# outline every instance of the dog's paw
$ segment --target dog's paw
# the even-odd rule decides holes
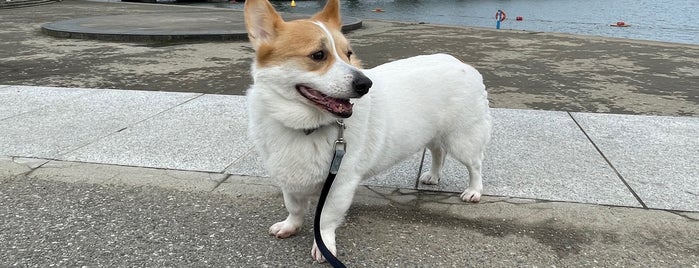
[[[311,253],[313,260],[318,261],[316,262],[322,263],[326,261],[325,257],[322,254],[317,245],[315,241],[314,242]],[[328,241],[324,241],[329,251],[335,256],[337,256],[336,251],[337,253],[336,247],[334,242],[330,243]]]
[[[296,226],[287,222],[288,221],[281,221],[283,222],[278,222],[271,226],[269,230],[269,234],[276,237],[277,238],[284,239],[282,238],[287,238],[296,234],[299,230],[301,226]]]
[[[461,196],[462,201],[468,202],[477,203],[480,201],[481,195],[480,191],[475,190],[470,188],[468,188],[461,194],[460,198]]]
[[[432,172],[426,172],[422,174],[420,178],[420,182],[427,185],[434,185],[438,184],[440,178],[438,177],[440,176],[434,176],[430,173]]]

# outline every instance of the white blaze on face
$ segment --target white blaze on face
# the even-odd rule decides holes
[[[314,21],[312,22],[320,27],[325,34],[330,43],[331,51],[330,51],[335,60],[332,66],[323,76],[324,80],[329,82],[328,83],[324,93],[330,96],[348,98],[356,97],[352,87],[352,82],[354,79],[354,74],[359,72],[355,67],[345,62],[339,55],[334,38],[333,38],[332,34],[322,22]]]

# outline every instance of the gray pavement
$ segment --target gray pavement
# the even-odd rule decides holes
[[[417,174],[431,160],[421,152],[361,186],[343,227],[338,230],[339,257],[351,267],[460,266],[510,267],[517,266],[587,266],[699,267],[699,118],[698,100],[699,50],[697,46],[542,33],[522,32],[365,20],[362,28],[347,34],[367,67],[403,57],[434,52],[450,52],[483,71],[493,108],[495,134],[484,165],[485,198],[479,205],[457,201],[466,171],[449,161],[439,186],[418,185]],[[155,14],[206,13],[212,10],[172,6],[67,0],[49,5],[0,11],[0,186],[0,266],[44,267],[51,266],[299,267],[316,266],[309,257],[312,240],[309,214],[306,227],[296,237],[280,241],[265,234],[269,225],[286,217],[280,192],[265,172],[246,137],[245,97],[239,96],[250,83],[248,72],[252,51],[245,42],[159,43],[122,43],[56,38],[43,35],[39,29],[43,24],[70,19],[131,15],[135,22]]]
[[[3,226],[0,236],[12,246],[0,251],[0,265],[129,266],[311,266],[309,253],[312,236],[308,228],[295,238],[280,241],[265,235],[267,226],[285,217],[280,194],[272,179],[266,176],[246,137],[245,97],[191,93],[21,86],[0,86],[0,178],[1,215]],[[507,109],[494,109],[494,139],[488,150],[484,169],[485,201],[475,206],[457,201],[466,171],[449,162],[441,186],[415,188],[420,167],[430,160],[420,153],[384,174],[368,181],[360,190],[345,225],[339,230],[340,257],[353,266],[473,266],[477,265],[496,266],[699,266],[699,170],[695,163],[699,161],[699,118],[577,113]]]
[[[362,27],[347,34],[355,52],[368,68],[393,60],[417,55],[441,52],[452,54],[477,68],[483,74],[492,107],[579,112],[687,116],[699,116],[699,46],[549,33],[501,30],[370,20],[363,20]],[[0,84],[21,85],[170,91],[241,95],[251,83],[249,69],[253,53],[248,42],[116,42],[50,37],[41,32],[41,25],[68,20],[101,17],[107,21],[114,16],[129,16],[133,23],[153,28],[151,17],[163,18],[162,24],[177,20],[176,13],[209,14],[213,10],[183,6],[73,0],[66,0],[55,4],[17,9],[0,9]],[[241,12],[230,11],[230,17],[219,22],[240,21]],[[203,29],[214,26],[202,16]],[[241,24],[231,24],[230,28],[241,28]]]

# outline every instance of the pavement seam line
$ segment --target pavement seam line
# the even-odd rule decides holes
[[[690,221],[697,222],[699,222],[699,219],[696,219],[680,213],[680,212],[669,210],[665,210],[668,212],[675,215],[686,219]]]
[[[643,201],[638,194],[637,194],[626,180],[602,151],[594,141],[580,124],[575,118],[572,113],[567,111],[566,112],[573,121],[585,136],[595,149],[605,161],[608,165],[627,188],[644,209],[648,209],[647,205]]]
[[[234,160],[229,164],[225,167],[223,168],[222,173],[224,173],[230,168],[236,164],[249,155],[253,153],[254,149],[254,148],[251,147],[246,151],[239,157]],[[242,174],[240,175],[246,176],[250,175],[248,174]],[[231,175],[233,174],[228,174]]]
[[[52,161],[54,161],[53,160],[42,158],[31,158],[34,159],[38,159],[45,160],[45,162],[33,168],[32,168],[29,166],[30,170],[24,173],[20,174],[21,175],[28,176],[26,177],[30,178],[32,173],[41,168],[45,165]],[[12,156],[11,158],[14,163],[16,158],[24,158],[22,157],[18,157]]]
[[[426,154],[426,148],[423,148],[423,150],[419,167],[418,168],[417,176],[415,180],[414,187],[415,190],[418,190],[420,181],[420,177],[422,173],[423,168]]]
[[[53,157],[56,159],[63,160],[59,158],[76,151],[81,149],[94,143],[116,134],[121,132],[129,128],[137,125],[145,121],[153,118],[181,106],[198,98],[205,95],[207,95],[203,93],[201,93],[180,103],[149,116],[137,121],[132,123],[117,130],[96,138],[72,149],[62,153],[59,153]]]
[[[219,186],[225,182],[232,176],[234,175],[232,174],[227,174],[223,179],[216,183],[212,189],[209,191],[211,192],[215,191]]]

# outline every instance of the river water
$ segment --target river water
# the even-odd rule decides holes
[[[495,14],[499,8],[506,12],[507,18],[501,25],[501,29],[509,29],[542,32],[555,32],[585,35],[590,35],[680,43],[699,45],[699,0],[479,0],[349,0],[341,2],[343,15],[361,18],[378,19],[495,28]],[[297,6],[291,9],[289,1],[272,1],[278,11],[313,14],[321,9],[325,1],[296,1]],[[201,5],[237,9],[243,9],[243,3],[186,3],[190,5]],[[610,27],[618,21],[623,21],[631,27]],[[516,16],[522,16],[522,21],[515,21]],[[374,12],[379,8],[384,12]]]

